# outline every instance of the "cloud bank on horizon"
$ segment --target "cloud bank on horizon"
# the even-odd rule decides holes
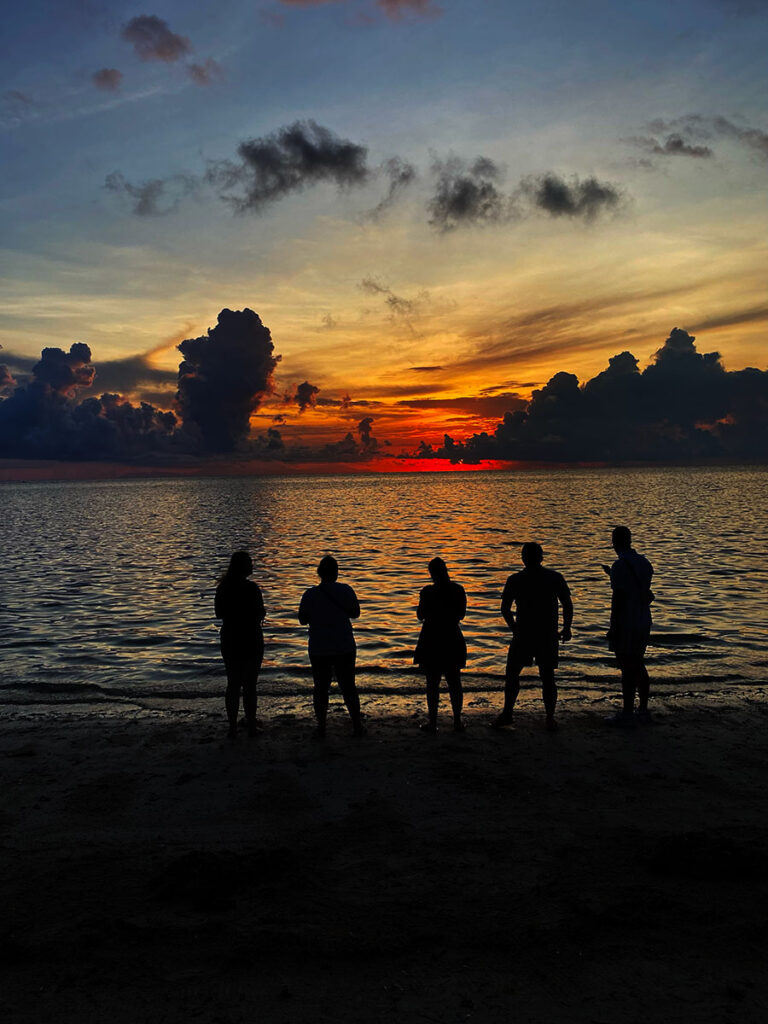
[[[350,430],[337,442],[319,446],[287,445],[275,426],[260,435],[251,433],[251,417],[274,391],[274,374],[280,360],[269,331],[255,312],[222,310],[208,334],[182,341],[173,410],[162,410],[143,400],[137,406],[116,392],[82,398],[98,378],[88,345],[75,342],[68,351],[47,347],[23,384],[14,379],[12,364],[0,368],[0,458],[139,460],[238,453],[241,457],[300,462],[377,458],[383,447],[373,435],[374,415],[366,415],[356,423],[357,441]],[[698,353],[693,336],[675,327],[643,372],[629,350],[611,357],[607,368],[582,384],[574,373],[558,372],[526,402],[516,392],[477,396],[473,401],[491,411],[506,410],[494,430],[457,439],[448,434],[437,448],[422,441],[415,448],[398,452],[403,459],[446,459],[471,465],[483,460],[573,462],[607,462],[768,458],[768,372],[753,368],[728,372],[718,352]],[[320,387],[304,380],[287,399],[303,414],[317,405]],[[413,398],[395,403],[405,416],[436,400]],[[349,410],[352,416],[365,404],[345,398],[325,402]],[[442,408],[470,408],[470,399],[446,399]],[[145,367],[133,366],[137,378]],[[287,422],[282,413],[272,421]]]

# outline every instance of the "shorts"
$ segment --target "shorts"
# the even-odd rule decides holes
[[[519,637],[514,637],[510,644],[507,659],[507,674],[512,669],[531,666],[535,663],[539,668],[554,669],[558,666],[559,652],[557,640]]]

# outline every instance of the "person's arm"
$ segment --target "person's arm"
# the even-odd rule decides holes
[[[348,607],[347,612],[350,618],[358,618],[361,613],[359,602],[353,589],[347,585],[345,585],[349,600],[348,601]]]
[[[221,596],[221,588],[220,586],[216,588],[214,604],[214,614],[216,619],[223,619],[223,602]]]
[[[467,606],[466,593],[463,587],[458,585],[457,615],[459,622],[465,618]]]
[[[512,605],[514,598],[514,587],[512,583],[512,576],[507,581],[503,592],[501,604],[501,614],[510,629],[514,634],[516,624],[514,615],[512,611]]]
[[[258,600],[257,609],[257,617],[260,624],[266,618],[266,612],[263,597],[260,587],[255,583]]]
[[[562,613],[563,623],[560,638],[562,642],[568,642],[572,637],[571,629],[573,618],[573,603],[571,598],[570,591],[563,577],[560,577],[561,585],[558,596],[562,606]]]
[[[417,610],[417,617],[419,621],[424,621],[427,613],[427,606],[426,597],[427,589],[426,587],[421,590],[419,597],[419,602]]]
[[[309,624],[310,620],[310,600],[309,596],[312,591],[306,590],[301,599],[298,611],[298,616],[300,624],[305,625]]]

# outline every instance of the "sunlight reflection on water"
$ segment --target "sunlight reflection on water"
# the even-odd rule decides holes
[[[422,687],[410,660],[419,629],[414,611],[429,559],[439,553],[467,592],[469,605],[465,628],[470,654],[465,680],[468,689],[499,688],[507,640],[498,611],[506,575],[519,568],[519,544],[532,538],[544,544],[547,565],[564,573],[575,602],[574,638],[560,665],[564,687],[615,688],[615,665],[605,646],[609,589],[599,563],[611,561],[610,528],[620,522],[633,526],[637,548],[655,564],[655,630],[648,662],[655,680],[692,686],[763,679],[766,667],[766,470],[762,468],[675,469],[671,468],[345,477],[189,479],[4,485],[1,490],[3,575],[0,584],[0,684],[4,699],[79,699],[88,692],[127,697],[219,695],[222,671],[212,610],[215,582],[235,547],[251,550],[268,611],[263,689],[288,693],[310,686],[305,631],[294,618],[302,590],[314,583],[316,562],[328,550],[340,560],[343,579],[355,587],[364,611],[356,627],[361,687],[405,692]]]

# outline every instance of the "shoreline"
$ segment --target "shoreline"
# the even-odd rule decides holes
[[[628,731],[609,729],[593,705],[573,700],[560,707],[560,732],[545,733],[541,703],[533,689],[524,690],[514,729],[495,732],[484,727],[496,704],[468,708],[468,732],[452,733],[447,698],[442,698],[439,736],[419,734],[424,700],[414,698],[398,715],[371,715],[368,736],[355,741],[334,687],[326,742],[312,741],[313,720],[262,705],[263,735],[226,742],[223,707],[162,714],[4,717],[0,761],[5,802],[0,817],[0,885],[6,914],[1,933],[4,1009],[19,1024],[53,1015],[58,1021],[271,1022],[504,1022],[741,1022],[763,1021],[768,1003],[765,969],[768,825],[763,796],[768,700],[750,695],[657,701],[655,725]]]

